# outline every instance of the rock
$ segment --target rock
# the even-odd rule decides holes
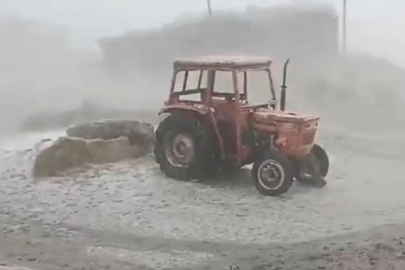
[[[103,120],[92,123],[80,124],[69,128],[66,133],[70,137],[76,137],[89,140],[98,139],[109,140],[118,138],[123,136],[129,139],[131,145],[137,145],[141,152],[145,153],[151,151],[153,144],[154,131],[152,125],[148,123],[145,123],[134,120]]]

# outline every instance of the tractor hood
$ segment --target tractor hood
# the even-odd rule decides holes
[[[293,112],[265,109],[257,109],[253,114],[253,118],[256,123],[271,125],[276,123],[277,122],[282,122],[295,123],[299,124],[319,120],[319,116],[305,114]]]
[[[252,113],[253,127],[258,131],[277,135],[278,139],[274,142],[280,150],[288,156],[302,157],[309,153],[313,146],[318,126],[319,118],[318,116],[285,111],[281,111],[266,109],[260,109]]]

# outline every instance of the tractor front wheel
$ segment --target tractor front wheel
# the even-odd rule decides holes
[[[252,176],[255,182],[256,187],[259,192],[264,195],[273,196],[277,196],[287,192],[290,187],[291,187],[293,179],[289,160],[277,152],[275,151],[269,151],[264,154],[259,160],[254,163],[252,171]]]
[[[312,185],[319,187],[324,187],[327,183],[324,179],[328,172],[329,168],[329,160],[325,150],[319,145],[315,144],[310,153],[303,158],[295,162],[294,169],[294,173],[295,177],[298,182],[304,183]]]

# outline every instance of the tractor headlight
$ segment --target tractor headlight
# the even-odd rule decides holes
[[[318,125],[318,121],[309,121],[311,122],[307,122],[305,125],[305,129],[316,129]]]

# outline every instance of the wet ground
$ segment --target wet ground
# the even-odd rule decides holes
[[[261,196],[251,184],[248,167],[231,178],[203,183],[188,183],[166,179],[149,158],[115,165],[100,166],[76,175],[44,180],[32,180],[29,175],[33,151],[25,151],[21,141],[28,142],[25,138],[11,147],[11,141],[3,142],[0,182],[0,265],[27,266],[37,270],[46,269],[228,269],[369,269],[392,269],[377,265],[379,261],[402,263],[402,237],[405,232],[405,198],[402,186],[405,142],[401,142],[402,135],[396,131],[388,134],[372,134],[367,132],[349,133],[344,129],[334,128],[322,133],[320,141],[330,154],[331,166],[327,187],[320,189],[295,184],[288,194],[278,198]],[[369,268],[344,268],[343,262],[354,262]],[[389,134],[400,134],[395,137]]]

